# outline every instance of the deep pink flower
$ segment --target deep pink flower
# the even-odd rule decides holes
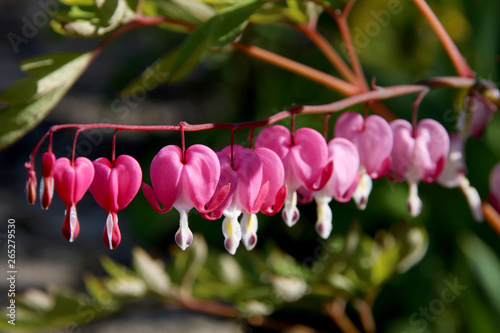
[[[391,126],[394,136],[394,143],[392,153],[392,162],[390,170],[390,178],[397,182],[406,179],[410,187],[410,193],[407,204],[412,216],[417,216],[420,212],[422,207],[422,203],[418,196],[418,190],[417,186],[420,180],[429,183],[435,182],[443,170],[445,166],[449,151],[450,145],[449,137],[446,131],[442,125],[436,121],[431,119],[425,119],[419,122],[415,131],[409,122],[402,119],[391,121]]]
[[[91,184],[94,176],[94,168],[92,162],[88,159],[84,157],[77,158],[73,164],[69,159],[63,157],[56,159],[54,167],[54,186],[56,191],[61,199],[66,205],[65,219],[63,223],[62,232],[65,238],[72,243],[78,235],[80,228],[76,210],[76,204],[81,200]]]
[[[121,235],[118,224],[117,212],[125,208],[133,199],[136,195],[140,187],[142,178],[142,171],[140,165],[133,157],[126,155],[120,155],[114,163],[103,157],[93,161],[95,172],[94,179],[90,187],[90,191],[96,201],[107,213],[106,223],[104,228],[103,237],[104,243],[112,250],[118,246],[121,240]]]
[[[365,209],[372,186],[372,179],[376,179],[382,177],[387,171],[391,164],[391,154],[393,143],[393,134],[390,126],[385,119],[377,115],[370,115],[365,119],[359,114],[355,112],[344,112],[336,122],[334,130],[335,137],[340,137],[345,138],[354,143],[358,151],[361,165],[360,170],[360,174],[361,178],[353,197],[359,209]]]
[[[346,202],[350,200],[352,195],[358,184],[359,180],[359,175],[358,171],[360,160],[357,149],[353,143],[346,139],[342,138],[334,138],[328,142],[329,160],[333,161],[334,169],[331,177],[323,189],[314,192],[314,196],[317,206],[317,216],[316,229],[319,235],[325,239],[330,235],[332,228],[332,212],[328,204],[333,198],[340,202]]]
[[[144,183],[142,188],[146,198],[155,210],[162,213],[169,211],[173,206],[180,214],[180,226],[175,236],[176,243],[184,250],[190,245],[193,239],[193,235],[189,228],[187,214],[193,207],[202,213],[208,213],[220,204],[227,194],[229,186],[223,188],[214,195],[220,176],[220,163],[214,151],[203,145],[197,144],[188,148],[183,157],[183,152],[179,147],[172,145],[162,148],[152,161],[150,170],[152,187]],[[205,207],[210,200],[213,207]],[[158,201],[165,207],[161,208]]]
[[[328,150],[326,142],[322,135],[318,132],[309,128],[301,128],[295,131],[292,135],[286,127],[279,125],[275,125],[266,128],[259,134],[254,145],[258,148],[262,147],[271,149],[279,156],[283,164],[285,172],[285,178],[284,183],[287,187],[287,195],[282,213],[285,221],[290,227],[298,221],[300,215],[296,206],[297,202],[297,190],[302,186],[309,190],[317,190],[322,188],[331,176],[333,169],[332,163],[328,163]]]
[[[54,167],[56,159],[55,155],[51,152],[45,152],[42,157],[42,178],[40,184],[40,201],[42,209],[46,210],[50,205],[52,201],[54,190]]]
[[[490,174],[489,183],[490,187],[489,200],[493,207],[500,213],[500,163],[499,162],[493,169]]]
[[[266,148],[258,148],[254,151],[237,145],[233,145],[233,158],[231,162],[231,145],[217,153],[221,166],[221,175],[217,189],[230,184],[232,188],[223,202],[212,213],[202,215],[210,219],[215,219],[225,215],[222,226],[223,233],[225,237],[225,246],[229,253],[234,254],[242,239],[246,248],[250,250],[255,246],[257,239],[256,233],[258,225],[256,213],[262,209],[269,214],[275,213],[281,209],[286,195],[286,188],[283,184],[284,170],[280,159],[274,152]],[[241,225],[237,221],[242,212],[243,214]]]

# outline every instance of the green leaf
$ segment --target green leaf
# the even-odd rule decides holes
[[[246,0],[225,9],[217,13],[217,15],[211,19],[212,25],[208,42],[208,46],[213,47],[222,47],[234,41],[242,32],[246,26],[250,17],[260,5],[259,0]]]
[[[371,282],[375,285],[380,285],[392,275],[395,271],[396,266],[399,260],[399,246],[395,245],[390,247],[381,249],[381,251],[375,259],[373,263],[371,275]]]
[[[171,71],[173,65],[179,56],[180,52],[180,48],[177,48],[172,51],[164,55],[148,67],[143,73],[128,84],[120,93],[124,96],[130,96],[136,94],[140,94],[153,89],[167,80]],[[186,77],[196,66],[197,62],[194,61],[195,57],[200,56],[202,52],[197,55],[193,55],[193,60],[185,64],[176,74],[176,75],[169,80],[170,84],[176,82]]]
[[[468,233],[460,236],[458,243],[467,260],[468,265],[485,292],[486,297],[490,300],[496,311],[500,313],[500,290],[498,287],[498,279],[500,275],[500,262],[498,257],[492,249],[480,239],[476,236],[470,233]]]
[[[37,57],[26,60],[21,63],[21,69],[32,76],[21,80],[15,83],[0,94],[0,101],[11,104],[0,110],[0,149],[4,148],[20,138],[39,123],[62,98],[91,62],[92,58],[92,52],[84,53],[51,54]]]
[[[144,2],[143,10],[144,14],[153,16],[157,15],[197,25],[205,22],[215,15],[215,10],[211,7],[201,2],[193,0],[171,0],[167,1],[159,0],[148,0]]]
[[[136,274],[131,270],[128,267],[121,265],[118,264],[108,257],[103,257],[101,260],[101,264],[104,269],[111,277],[120,279],[124,279],[132,277],[136,277]]]
[[[92,6],[94,4],[94,0],[59,0],[59,2],[60,2],[67,5],[88,6]]]
[[[198,62],[202,52],[206,46],[214,47],[217,46],[223,46],[233,41],[242,31],[252,13],[259,7],[260,3],[256,0],[242,1],[236,5],[223,9],[208,21],[200,25],[187,39],[181,47],[179,54],[170,71],[170,78],[175,77],[180,69],[190,62]]]
[[[103,28],[99,34],[103,34],[108,32],[114,29],[120,25],[120,24],[129,22],[135,15],[135,12],[128,7],[128,3],[124,0],[95,0],[97,11],[96,10],[97,15],[100,20],[99,25]]]
[[[303,9],[300,2],[296,0],[287,0],[288,8],[287,13],[288,11],[288,16],[294,21],[300,23],[307,23],[308,20],[306,15],[304,12],[304,7]]]
[[[136,270],[143,279],[149,289],[161,295],[167,295],[170,289],[170,284],[171,284],[169,276],[166,273],[165,268],[162,261],[155,260],[149,256],[149,254],[144,250],[136,247],[133,251],[133,264]]]

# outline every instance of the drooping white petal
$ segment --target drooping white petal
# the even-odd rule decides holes
[[[316,197],[315,199],[317,207],[317,215],[316,230],[320,236],[324,239],[328,238],[332,230],[332,212],[329,203],[332,199],[331,197]]]
[[[421,200],[418,195],[418,184],[413,182],[408,182],[409,186],[409,194],[407,202],[407,206],[411,216],[415,217],[419,215],[422,209],[423,205],[422,201]]]
[[[256,234],[258,227],[258,220],[256,214],[243,213],[243,218],[242,216],[241,224],[242,240],[245,246],[248,251],[252,250],[255,246],[257,242],[257,234]]]
[[[470,207],[473,216],[476,221],[479,222],[483,221],[484,218],[482,210],[482,204],[481,199],[477,191],[474,187],[470,186],[470,183],[468,179],[464,177],[460,183],[460,188],[462,192],[465,196]]]
[[[242,237],[241,229],[240,225],[237,220],[237,217],[233,216],[228,217],[226,216],[223,221],[222,228],[223,234],[225,238],[224,244],[226,249],[230,254],[234,255],[238,247]]]
[[[288,226],[291,227],[299,220],[300,215],[299,211],[297,207],[297,195],[296,191],[291,192],[291,191],[287,193],[287,195],[282,212],[282,215],[283,219]]]
[[[73,242],[75,237],[75,231],[77,227],[79,222],[78,221],[76,207],[74,203],[73,205],[71,205],[69,218],[70,232],[70,237],[69,242]]]
[[[184,250],[192,243],[193,239],[193,235],[190,229],[189,230],[187,213],[185,210],[181,210],[180,213],[180,226],[175,236],[175,240],[179,247],[183,250]]]
[[[352,196],[359,210],[365,210],[368,200],[368,198],[371,192],[372,188],[372,180],[363,168],[361,174],[360,180],[357,187]]]

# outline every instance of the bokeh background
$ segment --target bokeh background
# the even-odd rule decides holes
[[[155,27],[145,27],[127,33],[108,45],[45,120],[20,140],[0,153],[0,235],[6,234],[8,218],[16,219],[17,287],[18,294],[57,287],[85,293],[84,275],[106,276],[99,259],[105,256],[130,267],[133,247],[143,247],[152,257],[168,262],[173,260],[174,235],[178,227],[177,213],[156,214],[140,192],[128,208],[119,213],[123,240],[117,250],[109,251],[101,240],[106,215],[88,194],[77,207],[82,231],[74,244],[67,243],[60,231],[65,207],[57,197],[48,211],[26,204],[24,189],[26,174],[23,166],[36,143],[53,124],[104,122],[131,124],[163,124],[246,121],[264,118],[297,104],[322,104],[341,99],[339,94],[308,80],[235,52],[210,52],[205,54],[200,65],[183,81],[153,88],[145,95],[122,98],[119,92],[157,58],[181,44],[185,35],[165,31]],[[393,276],[379,291],[373,309],[378,332],[498,332],[500,325],[500,238],[488,224],[474,222],[465,199],[458,190],[423,184],[419,186],[424,208],[420,217],[411,218],[406,210],[407,184],[394,184],[385,179],[376,180],[366,211],[358,211],[352,201],[346,204],[333,203],[334,234],[344,236],[354,221],[370,236],[401,223],[424,226],[428,234],[428,250],[422,260],[407,272]],[[350,18],[350,25],[354,35],[367,78],[375,77],[379,86],[409,83],[433,76],[454,75],[454,69],[434,34],[411,1],[400,0],[401,12],[390,16],[389,25],[379,24],[379,32],[368,37],[365,30],[369,22],[377,22],[372,14],[388,7],[386,0],[358,0]],[[500,3],[496,0],[431,0],[430,4],[478,77],[498,83],[499,69]],[[72,39],[55,34],[49,26],[43,27],[15,52],[7,37],[9,32],[20,33],[25,21],[41,10],[37,1],[1,0],[0,9],[0,91],[24,76],[16,64],[19,60],[44,53],[82,51],[93,49],[100,39]],[[200,332],[275,331],[190,311],[153,309],[141,304],[131,309],[71,327],[70,332]],[[314,203],[300,207],[302,218],[296,226],[288,229],[279,216],[261,217],[256,251],[266,251],[272,243],[300,261],[311,256],[319,244],[314,228],[316,210]],[[326,59],[304,36],[285,25],[264,24],[250,27],[244,36],[244,40],[322,70],[334,73]],[[468,140],[466,148],[468,177],[483,198],[487,197],[489,171],[500,159],[500,118],[497,114],[480,140]],[[180,144],[179,133],[118,133],[116,153],[133,155],[142,165],[145,181],[149,181],[149,164],[159,149],[168,144]],[[419,118],[433,117],[451,131],[455,125],[455,111],[464,95],[447,89],[430,93],[422,103]],[[293,308],[274,314],[279,320],[304,324],[322,332],[337,332],[337,328],[324,314],[311,311],[299,312]],[[210,253],[224,253],[221,221],[206,221],[193,214],[189,216],[191,229],[205,238]],[[111,132],[93,131],[81,136],[77,152],[92,159],[111,154]],[[203,143],[218,151],[230,143],[229,131],[215,130],[186,134],[186,144]],[[426,318],[420,311],[439,300],[450,282],[466,287],[438,314]],[[58,156],[67,156],[72,145],[73,131],[60,131],[54,137],[54,150]],[[320,15],[319,29],[341,52],[337,28],[326,15]],[[393,112],[404,119],[410,118],[412,97],[403,97],[386,102]],[[0,288],[6,290],[6,243],[0,238]],[[317,116],[299,116],[296,121],[296,127],[308,126],[321,130],[323,125]],[[248,131],[236,132],[235,142],[247,145]],[[7,304],[6,292],[2,291],[0,304]],[[236,256],[248,255],[241,245]],[[330,121],[330,136],[335,119],[334,115]]]

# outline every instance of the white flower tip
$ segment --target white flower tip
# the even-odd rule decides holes
[[[71,230],[69,242],[73,242],[77,235],[75,232],[77,228],[78,224],[78,220],[77,216],[76,207],[75,205],[72,205],[70,209],[69,224],[70,222],[70,232]]]
[[[180,226],[175,236],[175,240],[178,246],[183,250],[184,250],[192,243],[193,239],[193,235],[188,225],[187,212],[183,210],[180,213]]]
[[[255,246],[257,242],[257,237],[256,233],[258,226],[258,220],[256,214],[243,213],[243,217],[241,221],[242,240],[245,247],[248,251],[252,250]]]
[[[474,187],[470,186],[470,184],[467,178],[464,178],[460,184],[460,188],[466,198],[474,218],[478,222],[482,222],[484,218],[482,208],[482,204],[481,199],[477,191]]]
[[[317,220],[315,228],[317,232],[323,239],[327,239],[331,233],[332,229],[332,213],[331,209],[328,204],[329,200],[320,200],[316,199],[317,209]]]
[[[423,204],[421,200],[418,195],[418,185],[415,183],[409,183],[410,188],[409,195],[407,202],[407,206],[410,213],[412,217],[416,217],[420,214],[423,207]]]
[[[283,209],[282,212],[282,217],[287,226],[291,227],[295,225],[299,219],[300,215],[300,214],[299,210],[295,207],[292,209]]]
[[[223,221],[222,227],[225,238],[224,245],[226,249],[230,254],[234,255],[238,247],[242,237],[241,228],[236,218],[232,217],[232,218],[225,217]]]
[[[297,195],[296,191],[292,191],[294,192],[288,192],[285,201],[284,206],[282,210],[282,217],[285,223],[290,227],[291,227],[296,224],[300,217],[300,215],[299,211],[296,206],[297,206]]]
[[[358,185],[353,193],[352,197],[356,204],[359,210],[363,210],[366,208],[369,196],[371,192],[373,185],[372,179],[370,177],[366,172],[363,172],[360,178]]]

